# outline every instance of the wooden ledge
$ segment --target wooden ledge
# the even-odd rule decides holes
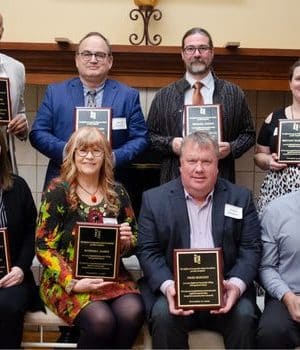
[[[300,50],[282,49],[271,49],[239,48],[235,49],[223,48],[215,48],[214,69],[219,77],[232,81],[240,85],[243,89],[252,90],[289,90],[287,76],[289,67],[300,57]],[[166,85],[182,76],[184,72],[184,66],[181,59],[180,46],[148,46],[112,45],[114,64],[110,76],[138,88],[158,88]],[[55,81],[59,81],[78,75],[74,62],[76,45],[72,44],[65,46],[49,43],[15,43],[1,42],[0,51],[17,59],[25,64],[27,76],[27,83],[44,85]]]

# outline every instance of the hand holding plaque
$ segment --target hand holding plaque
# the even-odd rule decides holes
[[[10,92],[9,83],[9,79],[7,78],[0,78],[0,125],[7,124],[11,121],[12,116],[11,105]]]
[[[7,229],[5,228],[0,228],[0,278],[4,277],[4,276],[10,272],[11,265],[10,264],[10,255],[8,242],[8,238]]]
[[[118,275],[120,250],[119,231],[119,225],[112,225],[82,222],[78,222],[75,243],[75,251],[73,269],[73,277],[77,279],[80,278],[101,278],[105,280],[113,281],[117,279]]]
[[[174,250],[174,269],[175,277],[176,299],[176,307],[183,309],[207,309],[211,310],[220,308],[223,303],[223,268],[221,248],[215,248],[213,249],[178,249]]]
[[[185,105],[184,121],[183,123],[184,137],[196,131],[200,131],[207,132],[211,137],[215,138],[218,142],[222,142],[222,121],[221,106],[218,104],[209,104],[205,105]]]
[[[300,163],[300,120],[296,120],[281,119],[279,120],[278,135],[278,163],[284,163],[295,164]]]
[[[94,127],[98,128],[106,137],[109,142],[111,140],[112,120],[111,112],[111,108],[84,107],[76,107],[75,114],[75,131],[79,128],[87,126]]]

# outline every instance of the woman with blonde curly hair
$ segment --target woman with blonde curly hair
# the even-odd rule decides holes
[[[135,284],[120,261],[119,279],[115,282],[106,282],[98,278],[83,278],[75,281],[72,276],[72,266],[74,258],[74,233],[76,229],[76,222],[120,223],[121,256],[128,256],[134,253],[137,235],[137,225],[128,195],[122,186],[114,182],[111,149],[105,137],[97,128],[83,127],[78,130],[72,135],[65,148],[65,155],[60,177],[53,180],[43,195],[36,232],[37,255],[44,267],[40,289],[41,297],[49,308],[69,324],[77,326],[80,331],[78,348],[131,348],[144,319],[144,310],[141,298]]]

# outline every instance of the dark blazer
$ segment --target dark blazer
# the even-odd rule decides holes
[[[160,285],[167,280],[174,280],[173,273],[173,249],[190,248],[190,226],[184,191],[180,177],[168,183],[145,192],[143,197],[139,220],[139,227],[137,256],[144,274],[144,278],[141,282],[141,291],[145,301],[148,312],[160,292]],[[223,249],[224,269],[224,279],[237,277],[244,281],[249,288],[257,274],[261,253],[260,232],[260,225],[250,191],[245,188],[235,185],[226,180],[219,178],[215,187],[213,195],[212,218],[212,234],[215,246]],[[243,208],[243,219],[236,219],[224,215],[225,204],[229,204]]]
[[[30,189],[24,180],[20,177],[14,175],[14,183],[12,189],[3,192],[3,199],[7,220],[7,225],[8,237],[11,261],[11,266],[18,266],[24,271],[24,279],[23,283],[27,288],[29,292],[30,298],[29,302],[31,310],[36,310],[43,309],[42,303],[38,296],[38,292],[31,269],[32,261],[35,254],[35,232],[37,212]]]
[[[44,99],[38,111],[30,133],[30,142],[35,148],[50,159],[46,176],[46,184],[53,178],[59,175],[60,166],[62,162],[63,150],[74,129],[75,115],[75,107],[80,106],[84,106],[84,99],[83,86],[79,78],[76,78],[55,84],[50,84],[46,91]],[[136,156],[146,149],[147,145],[147,131],[144,118],[141,109],[138,91],[114,80],[107,79],[105,83],[103,95],[102,107],[108,107],[112,108],[112,118],[126,118],[127,129],[112,130],[112,147],[115,155],[116,165],[117,169],[133,161]]]
[[[151,149],[161,155],[162,159],[161,176],[161,183],[167,182],[179,176],[179,158],[172,150],[171,143],[174,137],[182,137],[182,127],[184,104],[184,97],[186,90],[190,88],[188,81],[183,78],[159,90],[153,100],[148,114],[147,123],[149,130]],[[250,111],[243,92],[238,86],[227,81],[220,79],[214,74],[215,89],[213,95],[213,104],[222,104],[223,112],[223,140],[230,143],[231,149],[231,154],[224,159],[219,161],[220,176],[234,182],[235,180],[235,168],[234,159],[239,157],[255,144],[255,131]]]

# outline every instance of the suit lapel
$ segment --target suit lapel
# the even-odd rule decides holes
[[[224,221],[225,217],[224,214],[224,210],[227,199],[227,193],[226,188],[218,179],[214,192],[213,196],[212,219],[212,234],[215,246],[216,247],[222,247],[224,228]]]
[[[114,81],[108,79],[105,83],[103,94],[102,107],[112,107],[113,105],[114,100],[119,90],[118,87]]]
[[[75,107],[77,106],[79,107],[84,106],[84,99],[83,86],[79,78],[72,80],[71,85],[72,89],[71,90],[72,100]]]
[[[182,243],[182,248],[190,248],[190,227],[187,209],[184,191],[181,183],[181,179],[179,177],[174,183],[174,187],[170,189],[169,196],[169,202],[171,207],[170,209],[173,214],[175,220],[176,226],[176,230],[180,235],[180,239]]]

